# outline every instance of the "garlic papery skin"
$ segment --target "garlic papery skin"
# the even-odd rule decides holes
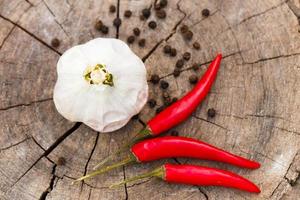
[[[139,57],[137,57],[123,41],[117,39],[103,38],[98,38],[81,45],[75,46],[66,51],[60,58],[57,64],[57,71],[58,77],[55,85],[53,97],[55,105],[59,113],[67,119],[76,122],[82,122],[99,132],[110,132],[118,129],[122,127],[135,115],[140,112],[147,100],[148,96],[148,86],[146,76],[146,70],[144,64]]]

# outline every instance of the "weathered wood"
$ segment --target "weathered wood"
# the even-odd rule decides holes
[[[182,199],[299,199],[300,143],[300,81],[300,39],[299,28],[300,6],[298,1],[286,1],[274,0],[262,1],[254,0],[202,1],[180,0],[168,2],[166,19],[156,19],[154,8],[155,0],[140,1],[126,0],[90,0],[86,1],[56,0],[0,0],[0,189],[0,199],[54,199]],[[158,166],[167,161],[158,161],[142,165],[127,166],[76,185],[69,185],[74,179],[89,172],[97,162],[116,150],[144,126],[145,122],[155,115],[155,109],[151,109],[146,105],[139,116],[139,120],[133,119],[123,128],[112,133],[98,133],[82,124],[67,121],[56,112],[52,99],[53,86],[56,80],[56,63],[61,53],[72,46],[83,43],[95,37],[118,37],[125,41],[136,26],[142,32],[130,46],[136,54],[145,61],[149,79],[152,74],[158,74],[160,78],[170,83],[168,90],[171,97],[181,97],[193,87],[188,81],[188,77],[193,74],[201,76],[217,52],[223,52],[224,58],[216,81],[208,96],[192,116],[184,123],[175,128],[182,135],[197,138],[242,156],[257,160],[263,164],[261,168],[254,171],[246,170],[214,162],[179,159],[176,162],[200,164],[231,170],[252,180],[261,187],[262,193],[258,195],[217,187],[196,187],[170,184],[154,179],[148,179],[112,190],[107,187],[113,183],[149,170]],[[175,64],[184,52],[190,52],[192,56],[185,64],[179,77],[175,78],[173,72]],[[158,106],[163,105],[160,87],[149,82],[149,98],[156,98]],[[192,41],[183,40],[180,28],[185,23],[194,33]],[[109,32],[106,36],[95,29],[94,22],[100,18],[109,28]],[[167,56],[163,52],[163,47],[167,44],[177,48],[176,58]],[[141,9],[151,8],[151,17],[147,20],[140,20]],[[212,119],[207,117],[207,108],[216,108],[217,116]],[[122,20],[122,25],[117,29],[111,23],[118,15]],[[57,38],[62,42],[58,48],[51,47],[52,38]],[[153,31],[147,26],[150,20],[157,21],[157,28]],[[202,16],[200,11],[207,7],[211,13],[207,18]],[[201,50],[196,50],[191,47],[194,41],[200,42]],[[142,38],[146,38],[146,47],[140,47],[137,41]],[[124,10],[132,10],[131,18],[124,18]],[[193,63],[200,63],[201,67],[197,72],[192,69]],[[117,6],[117,12],[109,13],[109,5]],[[172,158],[167,162],[175,162]]]

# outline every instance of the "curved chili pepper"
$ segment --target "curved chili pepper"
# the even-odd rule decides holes
[[[207,95],[216,77],[218,72],[222,57],[222,54],[218,54],[214,60],[212,61],[207,70],[200,80],[198,82],[194,88],[183,97],[179,100],[168,107],[153,118],[147,123],[147,127],[139,132],[133,139],[130,143],[126,145],[118,151],[110,155],[103,160],[93,168],[96,169],[103,165],[107,162],[111,160],[115,156],[119,154],[125,150],[130,146],[136,142],[150,136],[156,136],[165,131],[177,125],[183,121],[191,115],[191,114],[197,107]]]
[[[207,70],[200,80],[193,89],[182,98],[170,106],[150,120],[147,124],[150,130],[151,135],[157,135],[177,125],[183,121],[190,116],[192,112],[193,112],[206,96],[208,93],[217,75],[220,64],[222,57],[220,53],[216,58],[212,61]]]
[[[94,172],[78,179],[78,181],[98,175],[118,167],[126,165],[132,163],[147,162],[167,158],[179,157],[194,158],[210,160],[219,161],[235,165],[241,167],[253,169],[259,168],[260,164],[254,161],[249,160],[232,154],[205,143],[201,141],[190,138],[183,137],[165,136],[166,137],[161,137],[149,139],[139,142],[133,145],[130,150],[130,153],[127,158],[120,162],[102,169],[97,170]]]
[[[194,139],[185,137],[165,136],[166,137],[161,137],[149,139],[139,142],[132,146],[131,151],[139,162],[144,162],[156,160],[165,158],[182,157],[210,160],[218,161],[227,163],[241,167],[253,169],[259,168],[260,164],[254,161],[249,160],[222,150],[218,148],[203,142],[199,140]]]
[[[163,166],[152,171],[123,181],[118,183],[111,186],[111,188],[130,182],[144,178],[151,177],[157,177],[162,179],[170,183],[175,183],[192,185],[203,186],[221,186],[233,188],[250,192],[255,193],[260,193],[260,189],[256,185],[250,181],[238,175],[228,171],[224,170],[206,167],[201,166],[189,165],[176,165],[167,163],[163,165]]]

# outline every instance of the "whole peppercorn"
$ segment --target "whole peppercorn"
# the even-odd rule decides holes
[[[170,54],[173,58],[174,57],[177,55],[177,50],[175,48],[171,48]]]
[[[183,59],[187,60],[188,61],[191,57],[191,53],[187,52],[186,51],[183,55]]]
[[[198,77],[195,75],[191,75],[189,78],[189,82],[192,84],[196,84],[198,81]]]
[[[192,65],[193,70],[196,71],[199,69],[199,64],[195,63]]]
[[[164,106],[161,106],[156,109],[156,114],[157,114],[163,111],[164,110]]]
[[[148,104],[150,108],[154,108],[156,105],[157,104],[155,99],[149,99],[148,102]]]
[[[136,28],[133,29],[133,32],[135,36],[139,36],[140,34],[140,29],[136,27]]]
[[[152,76],[151,74],[150,83],[151,81],[154,85],[155,84],[159,83],[159,76],[155,74],[153,74]]]
[[[183,34],[187,32],[188,30],[189,32],[189,29],[187,25],[182,25],[180,28],[180,32]]]
[[[201,49],[200,48],[200,44],[198,42],[194,42],[193,44],[193,48],[197,50]]]
[[[144,18],[148,19],[150,17],[151,13],[150,9],[146,8],[142,10],[142,14],[144,17]]]
[[[176,63],[176,68],[182,68],[184,64],[184,60],[183,59],[179,59]]]
[[[160,0],[160,2],[159,3],[162,8],[167,6],[168,2],[167,0]]]
[[[193,37],[193,32],[189,30],[185,33],[184,34],[184,38],[187,40],[191,40]]]
[[[173,97],[172,99],[172,103],[174,103],[179,99],[177,97]]]
[[[103,22],[101,20],[97,20],[94,26],[96,30],[100,31],[102,26],[103,26]]]
[[[109,32],[109,28],[107,26],[103,25],[102,25],[100,30],[103,34],[107,34]]]
[[[166,97],[168,98],[164,98],[164,106],[166,106],[166,107],[170,105],[171,105],[172,101],[170,97]]]
[[[61,165],[59,166],[65,165],[66,161],[64,157],[59,157],[57,161],[57,165]]]
[[[169,83],[163,80],[161,80],[160,83],[160,87],[163,89],[167,89],[169,87]]]
[[[154,21],[150,21],[148,24],[149,28],[154,29],[157,27],[157,23]]]
[[[202,13],[202,16],[207,17],[210,15],[210,11],[207,9],[203,9],[201,13]]]
[[[178,136],[179,135],[178,131],[174,130],[172,130],[170,134],[172,135],[170,136]]]
[[[171,52],[171,46],[169,45],[165,45],[167,46],[164,46],[163,50],[165,54],[170,54]]]
[[[147,41],[143,38],[138,41],[138,45],[141,47],[144,47],[146,42]]]
[[[112,14],[113,13],[116,11],[116,6],[112,5],[110,5],[109,10]]]
[[[127,43],[132,44],[135,40],[135,36],[132,35],[127,38]]]
[[[113,22],[113,24],[115,27],[119,27],[120,26],[122,22],[120,18],[115,18]]]
[[[207,113],[208,117],[213,118],[215,117],[216,113],[215,109],[211,108],[209,109],[208,109]]]
[[[163,10],[160,10],[156,11],[156,16],[161,19],[167,18],[166,17],[166,12]]]
[[[129,18],[131,17],[132,13],[130,10],[126,10],[124,13],[124,17]]]
[[[173,72],[174,77],[178,77],[181,73],[180,69],[176,68],[175,68]]]
[[[60,43],[59,39],[55,38],[53,40],[52,38],[51,45],[51,46],[57,48],[60,44]]]

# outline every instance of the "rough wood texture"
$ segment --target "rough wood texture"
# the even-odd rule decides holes
[[[11,200],[51,199],[55,200],[94,199],[261,199],[299,199],[300,143],[300,35],[299,31],[300,3],[295,1],[268,0],[264,1],[254,0],[202,0],[168,0],[167,19],[157,19],[153,9],[154,0],[139,1],[135,0],[11,0],[0,0],[0,178],[0,199]],[[73,123],[66,120],[56,112],[52,99],[53,86],[56,80],[56,63],[61,53],[72,46],[89,40],[96,37],[118,37],[125,41],[135,27],[142,29],[139,38],[146,38],[146,46],[142,48],[138,46],[137,41],[129,46],[145,61],[149,77],[155,72],[170,83],[169,92],[172,97],[180,97],[192,87],[187,80],[191,74],[203,75],[207,65],[219,51],[225,55],[217,80],[208,96],[192,117],[175,129],[182,135],[194,137],[245,157],[257,160],[263,165],[259,170],[249,171],[218,163],[181,159],[168,161],[173,162],[202,164],[231,170],[251,179],[261,187],[262,193],[258,195],[217,187],[197,187],[167,184],[161,181],[153,179],[127,185],[115,190],[107,189],[110,184],[153,168],[165,161],[160,161],[147,164],[124,167],[78,185],[69,185],[75,178],[89,172],[96,163],[119,147],[135,133],[143,127],[145,122],[155,115],[155,109],[151,109],[146,106],[140,114],[140,120],[132,120],[127,126],[113,133],[98,133],[80,123]],[[186,51],[193,53],[191,59],[185,63],[180,77],[174,79],[173,72],[176,61]],[[184,41],[179,29],[184,23],[195,33],[191,42]],[[99,19],[109,26],[109,35],[104,35],[94,29],[94,22]],[[162,50],[165,44],[169,44],[177,49],[177,57],[173,58],[163,55]],[[161,90],[150,83],[150,98],[155,98],[162,105]],[[152,14],[147,21],[140,21],[140,13],[143,8],[152,8]],[[112,26],[112,20],[118,16],[122,19],[122,26],[118,29]],[[217,114],[213,119],[207,118],[207,108],[216,108]],[[152,19],[158,21],[156,30],[149,29],[147,23]],[[56,37],[62,41],[58,48],[51,47],[51,40]],[[201,63],[201,68],[195,72],[190,68],[194,62]],[[200,13],[206,7],[212,12],[206,19]],[[199,51],[192,48],[192,41],[198,41],[202,47]],[[124,18],[124,12],[127,8],[133,12],[130,19]],[[117,13],[109,13],[108,9],[111,4],[117,6]]]

